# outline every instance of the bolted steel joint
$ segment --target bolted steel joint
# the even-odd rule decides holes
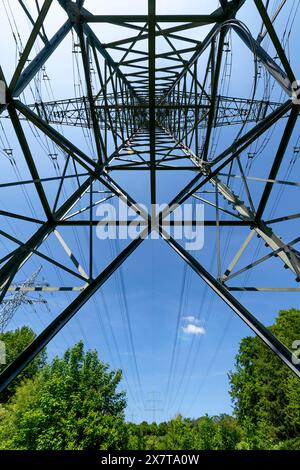
[[[64,8],[68,15],[70,19],[73,23],[79,23],[80,21],[81,9],[83,5],[84,1],[79,1],[77,0],[76,2],[69,0],[58,0],[61,6]]]

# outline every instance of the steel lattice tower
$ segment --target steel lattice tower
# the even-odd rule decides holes
[[[85,9],[84,0],[45,0],[35,21],[30,17],[34,26],[9,84],[0,70],[0,77],[6,84],[6,103],[0,106],[1,115],[10,119],[32,178],[27,183],[33,186],[44,213],[38,229],[23,242],[1,230],[1,235],[17,245],[9,254],[2,257],[0,270],[1,302],[10,290],[15,276],[34,254],[80,280],[81,286],[41,287],[43,291],[78,290],[77,296],[0,376],[0,390],[5,389],[9,384],[103,285],[154,229],[158,234],[262,340],[300,377],[300,366],[294,363],[291,351],[283,344],[234,296],[234,292],[252,290],[299,290],[296,284],[285,287],[233,286],[230,281],[255,266],[273,258],[279,269],[287,268],[295,281],[300,281],[300,254],[295,245],[300,241],[285,239],[281,224],[280,237],[274,224],[296,220],[300,215],[287,213],[277,220],[265,220],[265,211],[299,115],[299,105],[295,75],[263,1],[254,0],[255,7],[265,27],[257,39],[237,18],[245,0],[220,0],[218,10],[202,15],[157,15],[155,0],[148,0],[148,15],[95,15]],[[181,205],[192,198],[203,200],[203,189],[214,194],[214,201],[203,201],[213,207],[215,216],[204,221],[204,225],[215,230],[218,241],[222,227],[232,227],[235,232],[242,230],[246,235],[226,271],[213,275],[167,231],[168,217],[177,205]],[[84,73],[86,96],[25,104],[20,96],[72,30],[78,39],[75,52],[79,53]],[[93,261],[95,256],[93,232],[98,223],[92,209],[102,201],[95,201],[94,194],[99,192],[99,182],[104,188],[102,202],[113,196],[119,198],[142,218],[142,235],[131,241],[101,272],[94,272]],[[249,53],[284,92],[283,102],[227,96],[219,93],[220,73],[230,31],[249,49]],[[188,172],[192,175],[165,209],[158,213],[154,210],[147,212],[114,178],[114,171],[132,172],[147,171],[152,208],[157,202],[157,176],[169,171]],[[61,175],[54,178],[60,182],[55,204],[51,205],[44,186],[47,179],[40,177],[37,164],[38,156],[33,154],[24,129],[24,119],[49,139],[66,155],[66,163]],[[273,149],[272,164],[259,176],[263,189],[258,202],[252,193],[241,154],[280,121],[285,123],[278,147]],[[69,226],[89,228],[89,271],[85,270],[60,233],[60,228]],[[92,129],[97,158],[93,158],[55,128],[53,124]],[[244,130],[217,155],[211,155],[211,140],[214,129],[251,122],[251,129]],[[260,236],[269,252],[241,269],[234,269],[254,236]],[[53,234],[75,267],[74,271],[46,255],[41,249],[49,236]],[[67,20],[50,39],[45,36],[44,26],[50,7],[57,2],[56,8],[64,8]],[[119,26],[130,32],[128,36],[105,45],[92,26],[105,23]],[[70,176],[66,169],[75,164],[78,170],[76,190],[62,199],[63,190]],[[203,27],[207,33],[202,41],[189,38],[188,31],[195,27]],[[245,202],[232,188],[232,180],[235,176],[244,184]],[[261,44],[267,34],[276,52],[278,61],[271,57]],[[38,222],[25,215],[0,211],[1,215],[29,222]],[[44,42],[40,52],[28,62],[37,38]],[[162,38],[168,43],[169,51],[161,53],[157,47],[157,41]],[[75,211],[76,203],[88,200],[84,210]],[[97,76],[101,90],[94,90],[92,73]],[[122,53],[119,61],[113,59],[111,51]],[[238,174],[232,174],[232,164],[237,164]],[[84,221],[75,217],[84,211]],[[219,217],[225,211],[227,219]]]

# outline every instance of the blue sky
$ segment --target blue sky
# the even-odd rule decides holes
[[[62,352],[82,338],[87,348],[96,348],[101,358],[115,368],[121,367],[124,373],[123,388],[127,391],[128,401],[127,418],[136,421],[166,420],[179,413],[192,417],[208,414],[231,413],[231,406],[227,374],[233,367],[240,340],[251,332],[221,300],[217,298],[163,240],[145,240],[126,262],[120,272],[112,276],[98,293],[79,312],[48,346],[49,357]],[[52,293],[43,295],[49,306],[21,307],[15,315],[8,328],[29,324],[38,334],[77,294]],[[278,310],[299,307],[299,295],[295,293],[243,293],[237,296],[265,325],[271,324]],[[69,36],[50,59],[46,69],[55,98],[74,97],[73,85],[71,40]],[[254,71],[252,53],[233,35],[232,40],[232,77],[228,92],[229,96],[250,97]],[[295,286],[294,277],[276,258],[254,269],[249,279],[243,277],[239,285],[278,286]],[[261,139],[257,148],[251,148],[258,154],[249,171],[250,176],[263,177],[267,174],[285,123],[282,119],[266,143]],[[265,215],[270,218],[298,212],[298,187],[288,187],[277,201],[281,186],[274,189]],[[0,203],[4,210],[31,215],[32,211],[27,198],[36,201],[34,190],[27,185],[26,190],[0,189]],[[137,201],[148,204],[149,199],[148,174],[115,172],[113,176]],[[158,174],[158,202],[166,203],[190,180],[191,173],[164,172]],[[128,13],[141,14],[146,13],[147,1],[116,2],[112,4],[87,0],[86,7],[95,13],[108,14]],[[219,2],[173,1],[157,1],[157,13],[207,13],[215,8]],[[10,78],[15,64],[14,46],[5,14],[0,31],[0,51],[1,63],[6,77]],[[234,232],[229,228],[222,228],[222,266],[224,270],[248,233],[248,229],[241,228]],[[34,139],[30,127],[24,125],[41,176],[56,175],[43,141]],[[60,231],[80,260],[83,266],[87,268],[87,229],[79,228],[75,231],[65,228]],[[97,242],[95,244],[94,267],[96,273],[105,267],[126,242]],[[210,272],[216,274],[215,230],[206,227],[204,247],[196,256]],[[39,279],[52,285],[68,285],[75,280],[66,273],[58,274],[57,270],[45,262]],[[1,216],[1,226],[10,234],[26,241],[34,228],[32,224],[21,222],[14,223]],[[29,175],[10,123],[4,122],[5,130],[22,178],[26,179]],[[238,17],[247,24],[255,38],[260,26],[253,1],[247,0]],[[46,24],[52,34],[65,20],[65,14],[55,1]],[[279,234],[289,241],[299,234],[299,224],[297,220],[275,226]],[[52,234],[42,252],[70,265]],[[109,25],[102,25],[94,28],[103,43],[125,34]],[[299,135],[299,124],[292,136],[285,162],[277,178],[284,179]],[[222,129],[216,150],[217,154],[232,141],[239,128]],[[91,152],[80,130],[65,128],[65,135],[86,151]],[[14,169],[5,158],[2,151],[1,183],[16,180]],[[17,280],[24,280],[41,265],[41,261],[34,255],[18,275]],[[261,256],[269,251],[256,238],[244,257],[244,265],[251,261],[258,247]],[[299,61],[293,46],[299,35],[293,30],[290,40],[291,61],[297,77]],[[270,81],[270,100],[284,101],[280,87]],[[29,28],[18,9],[15,14],[20,32],[26,38]],[[288,5],[277,22],[279,35],[283,35],[289,12]],[[256,203],[264,187],[261,183],[251,181],[249,185]],[[4,254],[16,246],[1,237],[0,248]],[[58,183],[44,185],[50,200],[54,198]],[[298,181],[299,161],[292,166],[289,180]],[[52,94],[42,81],[43,98],[46,102]],[[207,30],[197,28],[190,34],[201,39]],[[263,96],[264,82],[262,78],[257,89],[257,99]],[[237,193],[241,190],[240,180],[231,183]],[[65,187],[68,194],[75,188],[70,181]],[[41,218],[42,208],[35,204],[34,211]],[[272,57],[275,53],[267,42],[262,44],[268,48]],[[31,103],[30,90],[22,97]],[[171,371],[171,358],[175,348],[175,360]],[[208,209],[205,217],[212,218],[213,212]],[[135,354],[139,377],[136,372],[133,350]],[[278,2],[274,1],[270,8],[275,8]],[[247,152],[242,156],[247,163]]]

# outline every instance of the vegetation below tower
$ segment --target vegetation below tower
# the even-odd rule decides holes
[[[203,416],[197,419],[189,419],[179,415],[168,422],[149,424],[145,422],[139,424],[125,423],[126,393],[118,391],[122,375],[121,370],[113,371],[99,359],[96,351],[85,351],[82,342],[67,350],[62,358],[56,358],[47,363],[46,352],[41,353],[1,397],[0,412],[0,449],[36,450],[99,449],[165,450],[274,449],[300,449],[300,382],[274,354],[256,337],[246,337],[241,342],[234,369],[229,375],[230,393],[233,403],[233,415]],[[300,310],[280,311],[274,325],[269,329],[290,349],[294,341],[300,339]],[[6,345],[8,362],[12,361],[34,338],[34,332],[27,327],[0,334],[0,338]],[[0,364],[0,371],[5,367]]]

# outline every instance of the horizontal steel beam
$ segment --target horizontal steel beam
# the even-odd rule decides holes
[[[91,221],[89,220],[58,220],[55,222],[57,226],[92,226],[113,226],[117,227],[122,226],[146,226],[149,224],[143,220],[116,221],[110,220],[106,221],[96,220]],[[221,220],[217,222],[216,220],[192,221],[187,221],[165,220],[161,223],[164,227],[185,226],[216,226],[217,224],[221,226],[228,226],[230,227],[235,226],[246,227],[250,227],[250,223],[246,221],[240,220]]]
[[[209,15],[186,14],[178,15],[155,15],[155,21],[161,23],[165,23],[196,22],[202,25],[206,25],[218,22],[221,22],[225,19],[224,14],[217,13]],[[121,23],[149,23],[149,15],[94,15],[82,13],[81,12],[80,17],[80,21],[87,23]]]
[[[299,293],[300,291],[300,287],[294,287],[296,288],[288,287],[255,287],[251,286],[247,287],[248,286],[238,287],[231,287],[227,286],[228,290],[232,292],[270,292],[274,293],[278,292],[279,293],[286,292],[290,292]]]

